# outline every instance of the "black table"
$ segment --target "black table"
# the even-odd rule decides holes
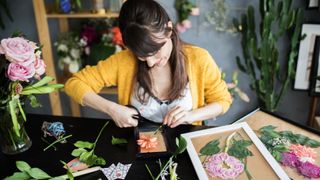
[[[72,150],[75,149],[74,143],[79,140],[94,142],[100,130],[106,121],[102,119],[80,118],[42,115],[29,114],[27,117],[26,129],[28,134],[32,141],[32,145],[30,149],[25,152],[15,155],[5,155],[0,152],[0,179],[13,174],[13,172],[17,172],[18,170],[15,165],[15,161],[19,160],[26,161],[32,167],[37,167],[43,170],[52,176],[57,176],[65,174],[66,170],[62,166],[60,160],[67,162],[75,158],[71,154]],[[137,149],[136,148],[136,142],[134,138],[134,128],[118,128],[111,119],[110,122],[105,129],[99,140],[95,151],[97,155],[103,157],[106,161],[106,165],[103,167],[109,167],[113,162],[115,165],[119,162],[123,164],[133,163],[125,179],[137,179],[135,180],[151,179],[145,167],[145,163],[149,166],[152,172],[157,175],[159,172],[159,165],[155,162],[160,158],[150,158],[144,159],[136,158]],[[67,139],[68,143],[64,144],[56,143],[57,151],[51,148],[46,151],[42,150],[49,145],[42,141],[43,134],[41,127],[43,121],[52,122],[59,121],[63,123],[66,131],[66,135],[72,134],[72,137]],[[180,179],[187,180],[198,179],[190,159],[186,150],[184,153],[179,155],[175,160],[178,164],[177,173]],[[170,129],[167,132],[171,140],[173,140],[182,133],[202,129],[207,127],[192,126],[190,125],[181,125],[176,128]],[[100,170],[93,173],[79,177],[78,179],[106,179]],[[128,140],[128,144],[124,146],[115,146],[111,144],[112,135],[119,138],[124,138]],[[165,163],[169,158],[161,158],[162,162]],[[53,142],[53,139],[47,139]]]

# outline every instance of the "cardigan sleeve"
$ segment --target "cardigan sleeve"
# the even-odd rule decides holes
[[[205,101],[207,104],[215,102],[219,103],[222,107],[223,109],[223,113],[225,113],[229,108],[232,102],[232,99],[225,82],[221,77],[221,73],[219,68],[209,53],[209,52],[205,51],[204,55],[205,65],[203,66],[204,74],[204,79],[205,87],[204,91],[205,95]]]
[[[91,92],[99,93],[103,87],[116,86],[118,78],[117,76],[118,66],[118,62],[115,54],[106,60],[101,61],[95,66],[87,66],[79,72],[73,74],[73,76],[66,82],[65,86],[65,90],[67,94],[80,104],[83,105],[82,101],[83,97],[86,93]]]

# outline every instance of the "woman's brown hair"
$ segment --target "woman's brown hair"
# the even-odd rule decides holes
[[[122,34],[122,38],[125,46],[135,54],[136,58],[147,57],[156,53],[166,42],[159,43],[154,40],[161,39],[154,34],[163,34],[166,38],[171,34],[170,38],[171,38],[173,44],[173,48],[168,62],[170,66],[171,70],[172,87],[169,93],[168,98],[169,101],[176,99],[182,96],[182,92],[186,87],[188,80],[185,58],[182,47],[183,43],[180,39],[175,28],[168,27],[168,23],[171,21],[168,15],[162,6],[153,0],[127,0],[121,7],[119,18],[119,26]],[[146,93],[151,96],[155,96],[152,90],[152,81],[149,72],[150,68],[147,63],[139,60],[137,63],[137,68],[136,79],[139,84],[144,90],[143,96],[138,96],[140,102],[142,103],[146,101]]]

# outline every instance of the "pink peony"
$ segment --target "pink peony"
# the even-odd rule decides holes
[[[33,63],[35,59],[35,55],[34,53],[35,49],[33,47],[28,41],[23,38],[19,37],[14,37],[16,38],[9,38],[1,40],[0,49],[0,53],[5,55],[6,59],[10,61],[11,62],[19,64],[23,66],[28,66],[32,63]]]
[[[309,162],[304,162],[306,163],[303,163],[299,166],[297,168],[300,173],[305,176],[309,178],[319,178],[320,176],[320,167]]]
[[[19,64],[14,63],[10,63],[8,67],[7,74],[10,80],[15,81],[19,80],[20,81],[24,81],[29,82],[29,80],[28,79],[34,76],[35,72],[35,68],[34,68],[33,64],[29,66],[23,66]]]
[[[38,76],[39,76],[43,75],[45,72],[45,68],[46,66],[43,60],[38,58],[37,57],[34,64],[35,72]]]
[[[193,16],[199,16],[200,14],[200,8],[196,7],[194,7],[193,9],[192,7],[190,14]]]
[[[305,146],[303,146],[299,144],[291,144],[290,148],[290,152],[291,152],[297,156],[301,162],[306,162],[306,161],[310,162],[314,162],[314,161],[316,157],[316,152],[312,148]]]
[[[213,177],[219,177],[223,179],[233,179],[240,175],[244,170],[244,165],[241,161],[236,158],[232,156],[230,156],[226,153],[221,153],[213,155],[212,155],[204,165],[204,167],[208,172],[209,175]]]

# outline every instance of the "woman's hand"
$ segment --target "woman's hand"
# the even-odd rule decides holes
[[[116,107],[113,108],[112,113],[110,113],[110,115],[113,120],[117,126],[121,128],[126,127],[134,127],[138,125],[138,121],[136,119],[132,118],[133,115],[137,115],[138,114],[136,110],[132,108],[130,108],[126,106],[124,106],[117,104]]]
[[[172,128],[173,128],[181,124],[191,124],[192,122],[190,118],[191,112],[186,110],[179,106],[177,106],[168,111],[164,119],[163,124],[164,124]]]

